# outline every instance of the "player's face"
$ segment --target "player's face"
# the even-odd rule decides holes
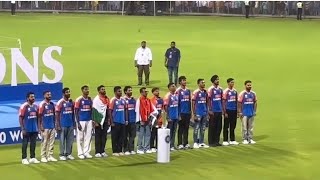
[[[219,76],[214,82],[215,85],[219,85]]]
[[[67,90],[64,94],[65,98],[68,98],[66,99],[70,98],[70,90]]]
[[[145,88],[143,91],[142,89],[141,95],[145,97],[147,97],[148,93],[148,92]]]
[[[171,43],[171,48],[175,48],[175,44],[173,43]]]
[[[52,96],[51,93],[52,92],[47,92],[45,95],[45,99],[50,101]]]
[[[85,95],[89,95],[89,88],[84,88],[83,91],[84,96]]]
[[[146,43],[141,43],[141,45],[144,49],[146,47]]]
[[[170,92],[175,92],[176,91],[176,87],[175,84],[172,84],[169,88]]]
[[[201,81],[199,84],[199,88],[203,88],[201,89],[205,88],[205,81]]]
[[[228,86],[231,88],[235,87],[234,86],[234,81],[232,81],[228,83]]]
[[[127,89],[126,95],[130,97],[132,96],[132,88],[128,88],[130,89]]]
[[[248,83],[244,86],[246,86],[246,90],[250,91],[252,88],[252,87],[251,83]]]
[[[186,80],[182,80],[181,83],[182,86],[186,86],[187,82]]]
[[[122,95],[122,91],[123,90],[119,89],[115,92],[115,94],[117,97],[121,97]]]
[[[28,98],[28,102],[32,103],[31,104],[35,102],[35,95],[34,94],[30,94]]]
[[[101,87],[103,88],[100,88],[99,94],[104,95],[106,95],[106,92],[105,87]]]
[[[153,93],[154,96],[159,97],[159,93],[160,95],[159,90],[155,90]]]

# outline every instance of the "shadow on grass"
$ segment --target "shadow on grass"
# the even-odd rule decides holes
[[[255,135],[254,140],[258,141],[263,140],[269,138],[269,135],[258,135],[260,136],[256,136]]]
[[[139,166],[143,166],[153,164],[167,164],[165,163],[159,163],[155,160],[153,161],[146,162],[136,163],[124,164],[117,166],[113,166],[110,168],[122,167],[126,167]],[[175,155],[171,157],[170,160],[171,162],[176,160],[180,158],[180,155]]]

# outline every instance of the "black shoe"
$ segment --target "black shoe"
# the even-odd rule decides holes
[[[209,144],[210,147],[217,147],[217,145],[215,144]]]
[[[142,82],[141,84],[138,84],[138,86],[142,86]]]
[[[222,144],[218,143],[216,143],[216,146],[222,146]]]

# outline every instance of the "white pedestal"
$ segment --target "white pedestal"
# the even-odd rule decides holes
[[[159,128],[158,131],[158,140],[157,158],[157,162],[160,163],[169,163],[170,161],[170,129],[164,128]]]

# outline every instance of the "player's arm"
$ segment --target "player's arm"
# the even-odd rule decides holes
[[[166,68],[168,65],[168,49],[165,54],[165,59],[164,64]]]
[[[227,91],[224,91],[222,97],[222,104],[223,112],[226,117],[227,114],[226,110],[227,100]]]
[[[60,104],[58,104],[56,105],[55,116],[55,122],[56,130],[59,131],[61,130],[60,118],[61,108]]]
[[[191,111],[193,117],[196,116],[196,98],[197,94],[194,92],[193,92],[191,100],[191,109],[192,113]]]
[[[113,121],[113,116],[112,115],[114,106],[113,108],[113,106],[114,104],[112,99],[108,110],[108,114],[110,122],[110,125],[113,126],[114,126]]]
[[[43,124],[43,108],[44,104],[40,104],[39,111],[37,112],[38,122],[38,126],[42,132],[44,131]]]
[[[240,94],[238,98],[237,107],[238,111],[237,109],[238,113],[238,115],[241,119],[243,115],[242,114],[242,107],[243,109],[242,105],[243,97],[242,98],[243,94],[244,93],[240,93]]]
[[[129,121],[129,116],[128,105],[130,104],[126,103],[125,106],[124,111],[125,109],[125,124],[128,125]]]
[[[181,58],[181,54],[179,49],[178,51],[178,65],[179,65]]]
[[[150,48],[149,50],[149,59],[150,67],[152,67],[152,53]]]
[[[78,129],[81,131],[82,129],[79,118],[80,108],[79,110],[80,104],[80,100],[77,100],[75,103],[75,107],[74,111],[75,117],[75,122],[77,122]]]
[[[23,108],[20,108],[19,113],[19,122],[21,130],[24,136],[26,133],[26,132],[24,124],[25,109],[25,107],[21,107]]]
[[[257,99],[255,94],[254,107],[254,115],[256,115],[257,109]]]
[[[213,114],[212,110],[213,106],[211,102],[212,101],[211,94],[211,89],[209,89],[207,93],[207,106],[209,114],[209,115],[213,115]]]
[[[134,66],[136,67],[139,65],[137,64],[139,53],[139,49],[137,49],[135,54],[134,61]]]

